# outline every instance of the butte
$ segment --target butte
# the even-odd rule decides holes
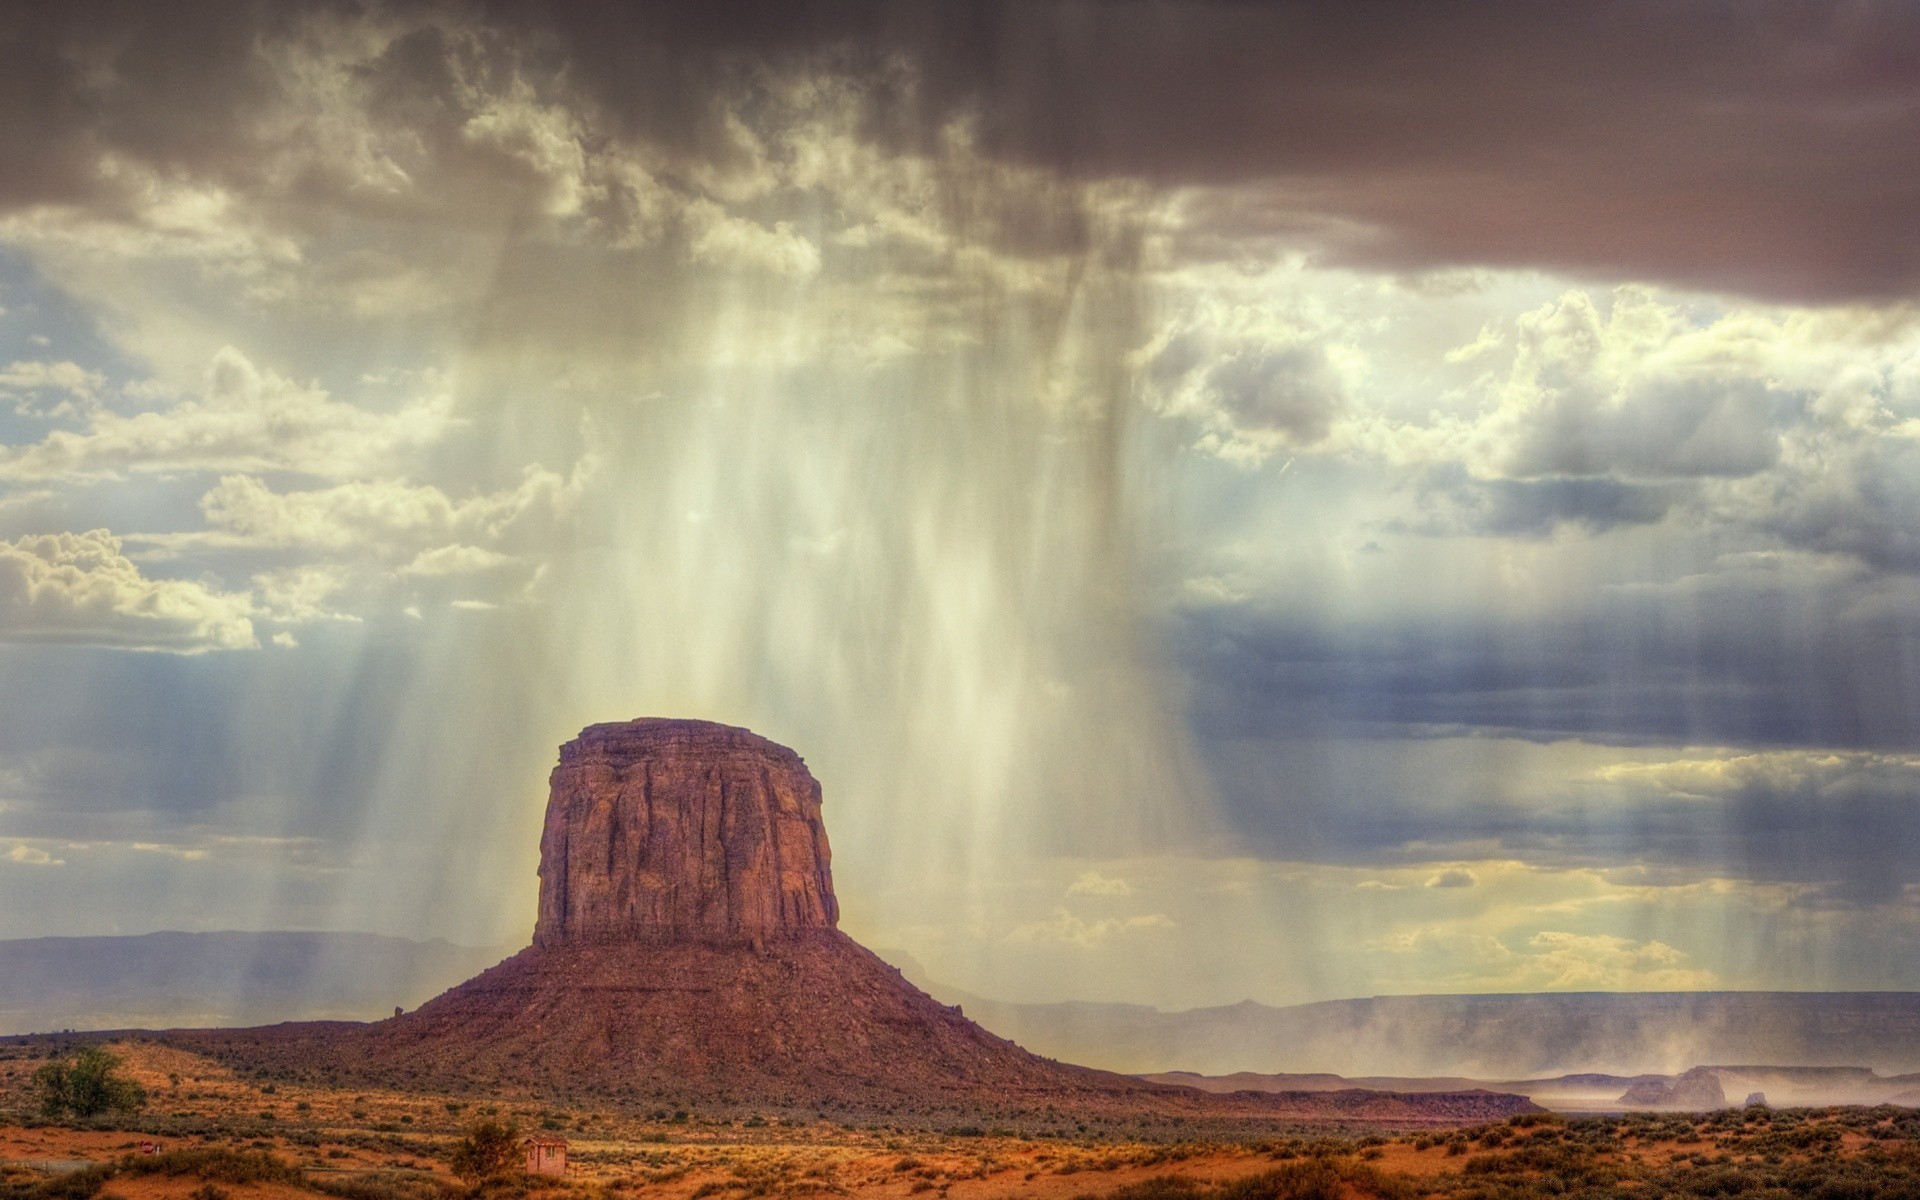
[[[550,787],[541,845],[539,910],[531,946],[410,1012],[376,1023],[309,1022],[249,1030],[180,1031],[165,1036],[261,1076],[428,1091],[517,1093],[652,1108],[877,1115],[918,1125],[962,1115],[1026,1126],[1079,1118],[1320,1119],[1430,1123],[1494,1119],[1533,1107],[1517,1097],[1480,1093],[1409,1097],[1371,1092],[1218,1096],[1044,1059],[990,1033],[908,983],[899,972],[839,930],[820,786],[795,752],[740,728],[691,720],[643,719],[589,727],[561,749]]]

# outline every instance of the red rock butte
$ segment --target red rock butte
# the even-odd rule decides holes
[[[757,946],[835,927],[838,919],[819,785],[797,753],[744,729],[691,720],[641,719],[591,726],[563,747],[552,775],[541,848],[539,909],[533,944],[543,948],[627,941]]]
[[[991,1117],[1026,1129],[1065,1129],[1067,1121],[1115,1121],[1135,1135],[1157,1121],[1186,1137],[1192,1120],[1263,1130],[1276,1118],[1442,1124],[1498,1119],[1533,1107],[1521,1097],[1476,1093],[1408,1097],[1374,1092],[1213,1095],[1038,1058],[931,998],[839,929],[819,786],[796,753],[743,729],[700,721],[643,719],[590,727],[564,746],[552,775],[540,856],[540,903],[533,945],[410,1012],[374,1023],[316,1022],[237,1030],[176,1031],[167,1037],[263,1078],[462,1093],[489,1092],[596,1099],[633,1108],[692,1104],[711,1110],[863,1113],[926,1125]]]

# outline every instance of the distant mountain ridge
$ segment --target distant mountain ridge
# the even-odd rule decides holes
[[[1632,1076],[1580,1073],[1542,1079],[1492,1080],[1455,1077],[1344,1077],[1328,1074],[1264,1074],[1249,1072],[1212,1076],[1181,1072],[1150,1073],[1142,1078],[1219,1093],[1246,1091],[1295,1092],[1360,1088],[1411,1094],[1436,1091],[1459,1092],[1481,1089],[1524,1096],[1540,1106],[1554,1110],[1580,1112],[1638,1110],[1702,1111],[1735,1106],[1744,1096],[1775,1107],[1815,1107],[1837,1105],[1920,1105],[1920,1075],[1881,1076],[1865,1068],[1702,1065],[1676,1075],[1649,1074]]]
[[[300,1019],[367,1019],[390,1015],[395,1007],[412,1007],[511,953],[507,948],[460,946],[440,940],[420,941],[365,933],[220,931],[196,933],[159,932],[135,936],[54,937],[0,941],[0,1034],[92,1029],[236,1026]]]
[[[963,1009],[990,1030],[1048,1056],[1142,1075],[1180,1071],[1212,1076],[1248,1072],[1376,1077],[1464,1077],[1480,1080],[1528,1080],[1594,1071],[1620,1076],[1675,1075],[1701,1063],[1756,1063],[1787,1067],[1862,1067],[1890,1076],[1920,1071],[1920,992],[1807,992],[1563,993],[1383,996],[1279,1007],[1250,1002],[1171,1012],[1141,1005],[1076,1002],[1025,1004],[985,999],[916,976],[917,964],[900,955],[892,960],[931,995]]]

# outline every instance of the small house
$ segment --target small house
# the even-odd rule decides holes
[[[531,1175],[564,1177],[566,1172],[568,1141],[564,1137],[542,1134],[526,1138],[524,1144],[526,1151],[526,1172]]]

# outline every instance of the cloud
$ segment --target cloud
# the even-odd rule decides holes
[[[1350,864],[1359,870],[1418,869],[1429,886],[1470,885],[1476,895],[1499,892],[1501,873],[1489,874],[1488,862],[1520,863],[1533,870],[1611,872],[1654,888],[1685,887],[1709,881],[1790,892],[1803,913],[1820,908],[1871,910],[1900,902],[1905,889],[1920,883],[1920,806],[1920,759],[1908,753],[1821,749],[1746,750],[1701,747],[1686,753],[1575,742],[1519,742],[1454,730],[1415,737],[1204,742],[1228,822],[1249,852],[1298,861]],[[1274,792],[1274,779],[1287,780],[1285,793]]]
[[[1174,920],[1163,914],[1150,914],[1124,918],[1110,917],[1087,921],[1063,907],[1056,909],[1049,918],[1019,924],[1008,933],[1004,940],[1014,943],[1059,943],[1091,948],[1119,934],[1172,929],[1176,927]]]
[[[513,562],[511,556],[483,548],[460,544],[452,544],[423,551],[402,569],[403,574],[433,576],[468,574],[489,571]]]
[[[954,6],[923,0],[818,5],[734,0],[703,16],[601,3],[378,10],[353,21],[328,10],[231,3],[173,5],[167,19],[87,5],[17,23],[0,34],[1,100],[19,117],[0,147],[15,168],[0,189],[0,204],[26,211],[136,212],[154,178],[171,171],[212,195],[259,194],[370,214],[609,223],[630,194],[597,158],[649,153],[707,198],[729,204],[764,194],[770,139],[750,118],[841,85],[860,98],[851,126],[893,155],[937,155],[963,129],[979,160],[1072,181],[1117,181],[1191,193],[1174,244],[1223,254],[1289,237],[1325,257],[1402,271],[1458,263],[1544,269],[1822,301],[1912,295],[1920,270],[1918,218],[1889,198],[1883,174],[1911,145],[1910,80],[1884,54],[1917,36],[1912,11],[1886,2],[1811,17],[1779,0],[1745,7],[1730,25],[1705,0],[1641,1],[1603,12],[1500,2],[1382,23],[1372,7],[1105,4],[1091,22],[1082,4]],[[994,199],[953,184],[950,202],[986,208]]]
[[[1365,949],[1384,957],[1382,986],[1406,986],[1406,981],[1419,980],[1422,987],[1480,991],[1638,991],[1713,989],[1719,982],[1713,970],[1687,965],[1688,955],[1658,939],[1641,941],[1610,934],[1587,934],[1550,930],[1533,933],[1516,949],[1500,936],[1434,924],[1394,934],[1371,942]]]
[[[256,366],[231,346],[214,356],[200,397],[127,417],[104,408],[88,413],[81,431],[55,430],[38,443],[0,451],[0,480],[72,479],[78,476],[118,477],[134,472],[282,470],[328,478],[352,476],[392,465],[399,456],[440,439],[450,426],[449,402],[443,395],[418,400],[387,414],[336,401],[317,389],[300,386]]]
[[[1190,421],[1198,426],[1197,448],[1233,461],[1255,466],[1280,449],[1313,446],[1325,440],[1348,403],[1345,383],[1328,356],[1328,331],[1271,314],[1253,305],[1224,305],[1216,300],[1195,297],[1195,311],[1168,323],[1138,355],[1145,401],[1161,414]]]
[[[777,77],[849,62],[887,63],[862,121],[897,148],[926,152],[963,125],[986,157],[1082,179],[1120,179],[1201,192],[1189,241],[1230,253],[1234,243],[1313,232],[1325,254],[1393,269],[1471,263],[1641,278],[1804,299],[1909,295],[1920,280],[1920,256],[1885,249],[1919,244],[1920,217],[1888,199],[1879,164],[1902,162],[1912,134],[1908,75],[1885,67],[1885,47],[1911,43],[1917,18],[1896,3],[1814,14],[1770,0],[1725,23],[1710,3],[1643,1],[1601,11],[1504,3],[1430,11],[1414,21],[1381,21],[1374,6],[1098,5],[1098,21],[1081,5],[732,2],[695,15],[609,5],[491,6],[487,16],[518,39],[557,45],[574,99],[616,137],[662,144],[724,166],[748,155],[711,83],[758,69]]]
[[[1795,438],[1784,471],[1754,481],[1724,499],[1722,512],[1729,519],[1750,521],[1795,548],[1849,557],[1878,570],[1920,574],[1920,430],[1905,421],[1879,431],[1810,430]]]
[[[1464,868],[1449,868],[1433,875],[1426,880],[1424,887],[1443,889],[1470,888],[1478,884],[1478,878],[1472,871]]]
[[[55,416],[63,415],[92,404],[105,386],[105,377],[98,372],[86,369],[71,361],[16,361],[0,371],[0,399],[13,399],[17,408],[40,415]],[[50,392],[61,398],[51,404],[38,403],[38,398]]]
[[[1291,729],[1371,735],[1390,729],[1417,736],[1471,729],[1533,737],[1728,745],[1893,748],[1912,744],[1920,729],[1900,672],[1874,665],[1901,661],[1920,630],[1920,588],[1907,576],[1883,578],[1791,553],[1725,556],[1670,581],[1610,580],[1608,559],[1560,557],[1562,545],[1488,540],[1477,549],[1454,540],[1430,548],[1402,539],[1391,553],[1366,556],[1336,573],[1295,570],[1284,580],[1232,577],[1233,599],[1183,597],[1168,638],[1193,683],[1192,719],[1204,736],[1288,736]],[[1659,544],[1685,564],[1694,549],[1669,523]],[[1642,567],[1629,549],[1628,571]]]
[[[1631,820],[1642,832],[1641,863],[1683,865],[1699,860],[1703,838],[1717,837],[1727,873],[1746,878],[1814,885],[1826,900],[1844,905],[1896,903],[1920,877],[1912,849],[1920,844],[1920,816],[1913,799],[1920,794],[1920,756],[1850,751],[1790,750],[1749,753],[1724,751],[1716,755],[1614,764],[1596,773],[1597,786],[1618,788]]]
[[[265,615],[274,622],[296,624],[319,620],[355,620],[359,618],[333,611],[327,602],[347,588],[351,580],[348,571],[336,564],[308,564],[256,574],[252,581],[257,602]]]
[[[121,541],[104,529],[85,532],[33,536],[0,542],[0,640],[74,643],[190,654],[214,650],[251,648],[257,645],[252,624],[253,604],[247,595],[222,592],[196,581],[147,579],[121,552]]]
[[[1710,4],[1643,2],[1601,12],[1500,3],[1382,23],[1374,6],[1188,5],[1169,15],[1150,3],[1101,6],[1099,22],[1077,20],[1077,6],[1006,6],[960,30],[942,29],[953,45],[924,55],[929,92],[973,113],[988,152],[1093,176],[1118,176],[1211,188],[1220,203],[1196,218],[1207,231],[1273,236],[1318,227],[1332,256],[1392,269],[1456,263],[1556,269],[1812,299],[1910,295],[1920,280],[1920,257],[1878,248],[1915,245],[1916,215],[1890,205],[1867,164],[1901,160],[1912,130],[1905,73],[1874,71],[1882,47],[1915,39],[1915,14],[1893,3],[1811,18],[1784,2],[1746,7],[1732,26],[1706,19]],[[1011,65],[992,49],[1022,47]]]
[[[1622,286],[1599,300],[1585,290],[1572,290],[1513,319],[1510,339],[1493,326],[1482,330],[1470,359],[1448,359],[1473,371],[1453,402],[1412,421],[1376,413],[1359,416],[1342,430],[1342,446],[1402,464],[1443,461],[1456,463],[1482,478],[1538,481],[1600,478],[1647,483],[1753,476],[1780,461],[1788,429],[1812,415],[1821,394],[1842,385],[1836,374],[1832,332],[1802,315],[1758,311],[1694,312],[1638,286]]]
[[[1389,531],[1435,536],[1546,537],[1571,526],[1587,533],[1602,533],[1618,527],[1657,523],[1692,493],[1683,486],[1625,483],[1611,478],[1563,478],[1524,480],[1475,478],[1461,465],[1448,463],[1423,472],[1415,491],[1418,517],[1385,523]]]
[[[1105,876],[1098,871],[1089,869],[1081,873],[1067,888],[1067,895],[1122,896],[1132,895],[1135,891],[1131,884],[1123,878]]]
[[[205,847],[190,847],[167,843],[158,843],[143,841],[129,843],[129,848],[136,852],[173,858],[185,861],[199,861],[208,857]]]
[[[2,861],[26,866],[57,867],[65,865],[65,860],[53,857],[51,853],[39,847],[16,841],[8,850]]]
[[[384,564],[405,574],[422,577],[470,574],[498,569],[515,561],[515,555],[551,550],[552,539],[573,516],[593,470],[590,457],[566,476],[538,467],[527,467],[516,486],[455,500],[437,486],[390,481],[361,481],[302,491],[280,492],[252,475],[225,476],[201,498],[200,506],[210,528],[207,532],[148,538],[155,544],[179,549],[200,545],[294,549],[327,556]],[[308,580],[316,584],[322,575],[309,574]],[[337,572],[324,577],[341,582]]]
[[[1830,795],[1855,788],[1870,778],[1898,790],[1920,786],[1920,757],[1905,755],[1786,750],[1611,764],[1595,772],[1596,780],[1682,797],[1709,799],[1757,789],[1810,791]]]
[[[819,272],[821,261],[820,252],[809,240],[795,232],[790,222],[780,221],[770,228],[730,215],[712,201],[700,200],[688,206],[685,217],[693,231],[688,249],[695,260],[725,267],[743,268],[804,279]]]

